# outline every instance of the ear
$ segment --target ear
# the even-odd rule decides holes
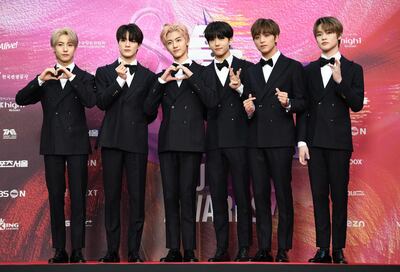
[[[279,35],[276,35],[274,39],[275,43],[275,45],[278,43],[279,39]]]

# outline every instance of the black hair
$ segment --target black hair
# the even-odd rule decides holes
[[[233,29],[228,23],[221,21],[216,21],[208,24],[204,32],[205,37],[208,42],[213,40],[216,38],[222,39],[226,38],[231,39],[233,36]]]
[[[135,24],[131,23],[132,24],[122,25],[118,28],[118,29],[116,33],[116,38],[119,43],[120,40],[124,40],[126,37],[126,33],[129,33],[129,40],[133,42],[137,42],[138,44],[142,44],[143,40],[143,33],[139,27]]]

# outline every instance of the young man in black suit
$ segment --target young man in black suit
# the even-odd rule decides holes
[[[228,194],[228,173],[231,174],[233,185],[235,203],[237,207],[237,232],[239,243],[239,251],[234,261],[250,261],[248,250],[252,239],[252,212],[250,204],[249,181],[247,157],[247,117],[242,105],[243,85],[240,84],[240,77],[252,63],[236,58],[230,53],[230,46],[233,36],[233,28],[226,22],[217,21],[208,24],[204,32],[206,38],[215,58],[213,62],[204,69],[202,78],[207,87],[217,94],[217,104],[207,111],[206,156],[206,179],[210,189],[213,207],[214,225],[217,241],[217,249],[214,257],[209,259],[210,262],[230,261],[228,251],[229,241],[229,222],[227,198]]]
[[[161,103],[163,115],[158,138],[158,148],[163,188],[166,228],[166,247],[170,249],[166,257],[161,258],[160,262],[197,262],[194,252],[196,248],[196,189],[200,176],[200,167],[202,155],[205,149],[205,127],[204,120],[206,113],[206,105],[212,102],[215,98],[203,91],[196,82],[190,80],[193,73],[200,75],[204,67],[188,58],[189,34],[187,28],[180,24],[167,24],[163,27],[160,37],[163,44],[174,59],[174,63],[158,75],[158,79],[145,103],[146,112],[150,115],[157,114],[158,107]],[[181,235],[184,252],[183,260],[180,250],[181,241]]]
[[[298,123],[299,133],[299,162],[306,165],[308,160],[309,175],[313,199],[315,223],[316,227],[316,246],[319,247],[315,255],[309,262],[326,263],[334,262],[343,264],[347,263],[343,253],[346,239],[349,172],[349,164],[353,148],[352,144],[351,123],[349,109],[356,113],[363,108],[364,90],[363,71],[361,66],[343,57],[339,51],[340,41],[343,31],[343,27],[339,20],[333,17],[323,17],[316,20],[313,30],[318,46],[322,51],[319,59],[310,63],[305,69],[308,106],[307,111],[299,117]],[[332,224],[330,217],[330,197],[332,201]],[[332,258],[330,254],[330,245],[331,231],[332,233]]]
[[[96,74],[97,98],[97,106],[105,112],[98,143],[101,148],[105,202],[105,224],[108,248],[105,256],[98,261],[103,262],[119,262],[120,230],[120,206],[123,170],[125,169],[129,199],[128,257],[128,262],[142,262],[139,253],[140,245],[144,222],[145,187],[148,149],[148,125],[156,118],[145,113],[143,104],[155,80],[155,74],[138,63],[136,59],[138,50],[143,40],[143,33],[136,24],[128,24],[119,27],[116,34],[120,55],[114,63],[98,68]]]
[[[94,87],[94,77],[74,64],[74,54],[78,45],[78,38],[75,32],[69,28],[62,28],[54,31],[51,37],[51,46],[55,52],[56,62],[55,67],[47,68],[16,95],[16,104],[25,105],[41,102],[43,111],[43,123],[41,133],[40,154],[44,155],[46,183],[49,195],[52,239],[53,246],[56,250],[53,258],[49,259],[49,263],[85,262],[81,249],[85,247],[86,196],[88,175],[87,166],[88,155],[91,151],[85,113],[85,107],[93,107],[96,102]],[[71,238],[72,252],[69,260],[65,247],[66,241],[65,230],[64,200],[66,187],[65,174],[66,167],[68,172],[68,179],[71,202]]]
[[[296,135],[293,113],[297,113],[305,110],[303,69],[300,63],[283,55],[277,48],[280,31],[278,24],[271,19],[260,18],[252,25],[251,32],[254,43],[262,56],[258,63],[247,70],[245,86],[245,95],[250,97],[244,101],[244,106],[249,118],[249,155],[250,169],[253,185],[253,191],[255,200],[258,244],[259,249],[252,261],[265,262],[274,261],[271,252],[272,221],[270,197],[271,193],[271,178],[274,185],[279,214],[278,235],[278,249],[275,262],[289,262],[287,253],[292,247],[293,223],[293,202],[291,184],[292,161],[295,149]]]

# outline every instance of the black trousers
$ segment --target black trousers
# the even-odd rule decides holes
[[[316,246],[330,248],[330,239],[332,231],[332,246],[337,249],[344,248],[346,240],[347,220],[348,189],[349,179],[349,168],[351,155],[351,151],[345,150],[338,150],[318,148],[310,148],[310,159],[308,164],[311,187],[313,200],[316,231]],[[331,198],[332,204],[332,223],[331,225],[330,204],[329,196]]]
[[[290,147],[284,147],[280,148],[249,148],[249,159],[256,210],[256,219],[258,243],[259,249],[264,249],[271,250],[272,228],[271,195],[271,178],[274,185],[279,214],[278,233],[278,248],[288,250],[292,248],[293,224],[294,213],[293,210],[293,201],[291,185],[291,181],[292,177],[291,173],[294,148]]]
[[[128,239],[128,252],[138,253],[140,246],[143,229],[144,221],[145,189],[147,162],[147,154],[129,152],[118,149],[103,147],[101,151],[102,155],[103,176],[105,200],[105,223],[108,251],[118,252],[120,244],[120,208],[122,184],[123,170],[125,169],[129,199],[129,216]]]
[[[247,247],[251,245],[252,237],[252,212],[250,204],[250,194],[247,155],[247,148],[224,148],[222,149],[209,150],[206,155],[206,178],[209,186],[212,199],[214,226],[216,234],[217,247],[227,251],[229,244],[229,224],[228,205],[227,201],[228,195],[228,173],[230,172],[232,178],[232,182],[235,202],[237,206],[237,231],[239,247]]]
[[[181,234],[184,250],[194,250],[196,246],[196,189],[200,176],[200,168],[202,153],[196,152],[164,152],[159,154],[164,200],[164,204],[166,224],[166,247],[172,249],[179,249],[181,244]]]
[[[66,188],[65,172],[67,167],[68,179],[68,184],[71,202],[71,217],[70,221],[71,233],[71,244],[73,249],[85,248],[85,232],[86,210],[86,198],[88,174],[87,166],[88,154],[84,155],[44,155],[45,173],[46,183],[49,195],[51,226],[53,248],[65,248],[66,244],[66,233],[64,207],[64,203]]]

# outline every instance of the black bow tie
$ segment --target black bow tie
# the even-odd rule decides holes
[[[131,75],[137,71],[137,65],[133,65],[125,64],[124,67],[128,68],[130,72]]]
[[[216,63],[216,65],[217,69],[221,71],[223,67],[225,67],[229,68],[229,65],[226,59],[221,63]]]
[[[268,66],[273,67],[273,62],[272,58],[271,58],[267,60],[266,60],[262,58],[261,57],[260,62],[261,66],[264,67],[266,65],[270,65]]]
[[[175,71],[171,71],[171,75],[174,77],[179,70]],[[188,63],[184,63],[186,64],[181,65],[186,67],[189,68],[190,66],[190,64]],[[171,64],[176,67],[177,67],[181,64],[176,63]]]
[[[58,77],[62,75],[63,73],[63,71],[59,70],[58,71],[59,67],[58,68],[56,64],[54,67],[54,68],[57,72],[56,77]],[[69,68],[65,68],[69,71],[71,71],[71,69]]]
[[[333,65],[335,62],[335,58],[333,57],[329,59],[326,59],[321,57],[319,60],[320,66],[321,67],[322,67],[330,63],[331,64]]]

